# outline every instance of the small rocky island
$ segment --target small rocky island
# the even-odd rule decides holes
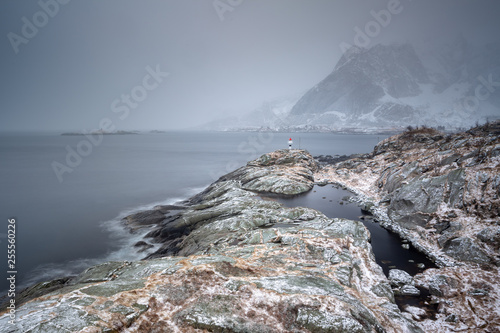
[[[132,135],[139,134],[139,132],[137,131],[128,131],[122,130],[112,131],[108,131],[100,129],[101,130],[97,130],[89,132],[65,132],[60,135],[65,136],[77,136],[96,135]]]
[[[457,331],[494,332],[499,330],[499,258],[500,230],[498,217],[500,208],[500,123],[496,122],[460,134],[446,135],[430,129],[416,129],[390,138],[377,145],[372,153],[321,165],[305,150],[280,150],[266,154],[237,170],[222,177],[202,192],[175,206],[161,206],[126,217],[122,223],[132,231],[143,228],[152,229],[137,247],[139,251],[156,244],[157,250],[140,262],[109,262],[90,268],[79,275],[37,284],[18,295],[17,326],[11,326],[6,311],[0,317],[0,332],[368,332],[434,332]],[[368,230],[361,222],[327,217],[320,212],[307,208],[287,208],[277,202],[261,199],[262,195],[295,196],[327,183],[342,185],[355,193],[363,209],[371,211],[384,227],[398,233],[435,261],[439,268],[431,268],[414,277],[394,269],[387,278],[374,258]],[[402,312],[395,303],[394,294],[416,286],[428,290],[438,310],[434,317],[423,316],[416,307]]]

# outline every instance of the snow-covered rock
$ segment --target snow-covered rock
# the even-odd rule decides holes
[[[16,323],[10,324],[10,316],[6,309],[0,313],[0,332],[247,332],[399,332],[420,333],[424,332],[413,319],[405,317],[394,302],[394,296],[380,266],[375,261],[370,242],[370,232],[361,222],[327,217],[318,211],[301,207],[287,208],[277,202],[259,199],[254,192],[259,191],[292,195],[308,190],[313,183],[312,174],[318,166],[309,153],[299,150],[282,150],[266,154],[242,168],[222,177],[204,191],[184,202],[182,206],[164,207],[128,217],[139,226],[159,222],[150,237],[162,243],[162,248],[154,254],[154,258],[133,262],[109,262],[90,268],[78,276],[35,285],[17,296]],[[176,213],[160,221],[158,212],[170,212],[174,207]]]
[[[411,275],[406,272],[402,270],[396,269],[392,269],[388,271],[390,272],[388,277],[390,282],[392,286],[400,287],[406,285],[412,285],[413,283],[413,279]]]
[[[371,210],[382,226],[396,232],[435,261],[440,269],[428,269],[414,277],[415,287],[427,289],[432,296],[432,304],[438,304],[438,313],[435,320],[430,317],[421,320],[426,332],[477,331],[498,331],[499,325],[500,294],[495,287],[500,284],[500,268],[498,220],[500,213],[500,181],[498,177],[500,169],[500,156],[497,152],[500,141],[500,120],[459,133],[446,135],[430,128],[413,129],[380,142],[370,154],[322,167],[316,174],[316,179],[324,179],[348,188],[359,195],[361,201],[376,204]],[[391,273],[390,277],[396,293],[401,293],[401,288],[413,289],[408,287],[411,278],[397,271]]]

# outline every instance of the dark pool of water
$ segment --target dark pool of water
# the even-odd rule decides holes
[[[284,204],[286,207],[307,207],[320,211],[327,216],[331,218],[344,218],[362,221],[364,225],[368,228],[371,234],[371,243],[377,262],[383,269],[385,274],[388,275],[389,270],[395,268],[404,270],[412,275],[422,272],[425,268],[436,267],[430,259],[410,245],[408,249],[402,248],[406,241],[401,239],[398,235],[383,228],[366,212],[361,209],[357,204],[346,200],[354,194],[337,186],[328,185],[323,187],[315,186],[313,190],[305,194],[289,198],[276,197],[272,199]]]
[[[343,218],[361,221],[369,230],[371,234],[371,242],[376,261],[382,268],[387,277],[389,269],[400,269],[407,272],[412,276],[428,268],[437,266],[426,256],[402,239],[398,235],[387,230],[379,225],[368,212],[362,210],[357,203],[348,201],[354,194],[348,191],[333,185],[326,186],[316,186],[308,193],[290,198],[279,197],[265,198],[277,201],[288,207],[308,207],[319,211],[331,218]],[[422,307],[429,307],[425,304],[428,300],[427,294],[423,293],[420,297],[396,296],[396,302],[401,308],[407,305]]]

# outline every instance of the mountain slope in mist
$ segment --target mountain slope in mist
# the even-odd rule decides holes
[[[308,91],[291,107],[293,99],[279,102],[287,107],[280,108],[274,104],[267,104],[245,116],[229,121],[232,129],[249,127],[279,130],[340,130],[348,128],[366,129],[404,127],[411,125],[444,126],[451,129],[470,126],[476,123],[500,118],[500,44],[490,44],[479,48],[471,46],[461,37],[424,52],[417,53],[411,44],[376,45],[370,48],[351,47],[341,58],[328,76]],[[211,124],[212,129],[228,128],[228,122],[217,121]]]
[[[500,94],[497,90],[500,74],[499,70],[500,48],[496,45],[489,45],[478,52],[469,47],[464,39],[438,49],[434,55],[422,60],[410,44],[377,45],[369,49],[352,47],[340,60],[332,73],[305,94],[291,110],[289,121],[294,124],[328,124],[331,128],[354,127],[387,127],[425,124],[430,126],[465,127],[488,118],[499,118]]]

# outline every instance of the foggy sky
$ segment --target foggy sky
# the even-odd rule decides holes
[[[179,129],[202,123],[218,116],[240,113],[258,107],[262,102],[306,91],[330,73],[341,55],[341,43],[354,44],[355,27],[363,28],[373,18],[369,12],[385,9],[397,0],[194,0],[48,0],[32,1],[4,0],[0,5],[0,73],[0,131],[27,130],[90,130],[99,128],[101,119],[108,118],[120,129]],[[392,16],[389,24],[370,40],[371,45],[396,41],[422,43],[447,40],[448,36],[461,33],[469,40],[479,44],[500,39],[500,2],[493,0],[400,0],[400,13]],[[31,25],[36,19],[40,25],[36,34],[25,26],[27,20]],[[139,100],[124,100],[133,90]],[[51,15],[43,14],[41,4],[45,4]],[[213,4],[219,4],[218,12]]]

